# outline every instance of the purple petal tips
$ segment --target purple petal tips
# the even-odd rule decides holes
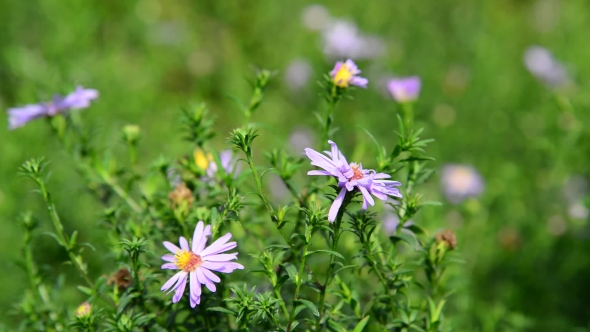
[[[388,89],[390,93],[395,100],[400,103],[410,102],[415,100],[418,98],[421,88],[421,79],[417,76],[412,76],[410,77],[402,78],[398,78],[390,80],[388,84]]]
[[[332,223],[336,218],[347,191],[352,191],[356,189],[363,195],[363,202],[362,209],[367,209],[369,205],[373,206],[375,203],[373,196],[381,200],[385,200],[390,196],[401,198],[402,196],[398,188],[395,187],[401,186],[401,182],[386,180],[391,176],[383,173],[377,173],[373,170],[369,169],[363,169],[361,164],[353,163],[348,163],[345,157],[334,142],[328,141],[331,146],[331,151],[322,154],[310,148],[305,148],[305,153],[311,161],[311,165],[319,167],[324,171],[316,170],[309,171],[307,175],[324,175],[331,176],[337,179],[338,185],[341,189],[338,195],[335,199],[329,211],[328,220]]]
[[[225,273],[230,273],[237,269],[243,269],[243,265],[230,261],[237,259],[237,253],[221,254],[236,247],[236,242],[226,242],[232,237],[231,233],[228,233],[217,240],[208,247],[206,247],[207,237],[212,234],[210,225],[205,226],[203,222],[199,221],[194,232],[191,247],[188,242],[184,237],[180,237],[180,248],[173,244],[167,241],[162,244],[175,255],[165,255],[161,258],[168,263],[162,264],[162,269],[168,269],[181,270],[173,276],[162,286],[161,290],[165,292],[174,292],[173,303],[179,302],[185,290],[187,280],[189,283],[189,292],[190,304],[193,308],[200,303],[202,290],[200,285],[205,285],[210,291],[215,292],[216,288],[215,283],[221,282],[220,278],[210,271]]]

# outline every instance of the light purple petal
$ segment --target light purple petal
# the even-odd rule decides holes
[[[200,254],[201,256],[205,256],[217,253],[222,251],[218,249],[221,247],[232,237],[232,233],[228,233],[223,236],[219,238],[209,246],[203,250]]]
[[[182,276],[186,274],[186,272],[182,271],[180,271],[174,275],[161,287],[161,291],[166,291],[172,287],[180,278]]]
[[[367,190],[366,188],[362,186],[358,186],[357,188],[361,191],[363,198],[363,204],[362,209],[365,210],[369,207],[368,206],[367,204],[369,204],[374,207],[375,203],[371,195]]]
[[[202,252],[205,247],[207,243],[207,237],[211,235],[211,226],[209,225],[207,225],[204,230],[202,235],[202,239],[199,245],[196,249],[195,253],[200,255],[201,251]]]
[[[201,267],[200,269],[207,278],[212,281],[218,283],[221,281],[219,277],[216,275],[212,273],[212,272],[205,268]]]
[[[187,275],[186,271],[185,273],[180,280],[179,278],[179,280],[178,285],[175,292],[172,302],[175,303],[179,302],[182,297],[183,294],[186,286]]]
[[[214,283],[205,276],[202,271],[202,268],[198,268],[194,271],[197,273],[197,277],[199,281],[200,282],[206,286],[211,292],[215,292],[216,291],[216,287]]]
[[[32,104],[21,107],[8,109],[8,113],[9,119],[8,118],[9,125],[9,129],[12,130],[23,126],[30,121],[43,116],[48,116],[48,108],[43,104]]]
[[[328,171],[322,170],[311,170],[313,171],[308,171],[307,175],[321,175],[332,176],[333,174]]]
[[[204,224],[203,221],[199,221],[195,229],[192,240],[192,251],[196,253],[197,253],[197,248],[199,247],[200,243],[203,239]]]
[[[180,252],[180,248],[179,248],[175,245],[172,243],[168,241],[164,241],[163,244],[168,250],[174,254],[176,254],[179,250]]]
[[[177,265],[173,263],[166,263],[161,266],[161,269],[175,269],[175,270],[179,269]]]
[[[205,257],[204,256],[204,260],[214,262],[226,262],[235,259],[237,259],[237,253],[232,253],[234,254],[225,254],[209,255]]]
[[[196,274],[195,272],[191,272],[189,277],[190,279],[190,303],[192,308],[193,308],[198,304],[200,303],[201,287],[201,286],[197,279]]]
[[[175,262],[176,260],[175,256],[173,255],[166,254],[161,257],[164,261],[171,262]]]
[[[367,88],[368,83],[368,79],[362,77],[356,76],[351,79],[350,84],[353,85],[363,88]]]
[[[223,273],[230,273],[234,271],[236,269],[244,269],[244,266],[238,263],[232,262],[212,262],[206,261],[200,266],[214,271],[215,271]]]
[[[75,109],[86,108],[90,106],[90,101],[97,98],[99,94],[97,90],[91,89],[85,89],[79,85],[76,90],[68,95],[57,105],[59,109]]]
[[[334,222],[337,216],[339,208],[340,208],[344,199],[346,193],[346,189],[344,188],[343,188],[335,199],[329,211],[328,218],[329,222]]]
[[[186,238],[181,236],[179,239],[180,247],[181,249],[185,251],[189,251],[190,250],[187,239]]]

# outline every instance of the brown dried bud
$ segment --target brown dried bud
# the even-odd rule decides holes
[[[193,203],[194,199],[191,190],[184,184],[186,183],[182,183],[178,185],[177,185],[174,191],[170,192],[168,196],[172,203],[172,206],[175,207],[181,206],[183,202],[187,202],[187,205],[191,205]]]
[[[450,250],[452,250],[456,248],[457,244],[457,239],[455,233],[451,230],[446,230],[436,234],[435,238],[438,243],[444,242]]]
[[[126,268],[120,268],[119,270],[110,277],[108,281],[108,285],[115,285],[121,290],[125,289],[131,286],[133,280],[129,270]]]

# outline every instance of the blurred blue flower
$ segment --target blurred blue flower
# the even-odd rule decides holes
[[[85,89],[81,86],[78,86],[75,91],[65,96],[55,95],[52,101],[26,105],[21,107],[11,108],[8,109],[9,123],[9,129],[12,130],[23,126],[27,123],[37,118],[54,116],[57,114],[62,113],[68,110],[86,108],[90,106],[90,101],[97,98],[99,94],[97,90],[91,89]]]
[[[305,153],[312,160],[311,165],[317,166],[325,170],[313,170],[306,173],[309,175],[325,175],[335,177],[338,181],[338,186],[342,188],[333,203],[329,211],[328,218],[330,222],[334,221],[343,202],[347,191],[352,191],[356,188],[360,191],[363,197],[363,201],[362,210],[368,209],[368,205],[374,206],[375,202],[372,196],[374,196],[381,200],[387,200],[388,196],[402,197],[399,188],[394,188],[402,184],[397,181],[383,180],[392,176],[382,173],[378,173],[370,169],[364,170],[360,164],[354,163],[348,163],[346,159],[333,141],[327,141],[331,146],[331,151],[323,151],[328,157],[310,148],[305,148]]]
[[[335,85],[339,87],[345,88],[350,85],[354,85],[359,87],[366,88],[368,83],[367,79],[356,75],[361,73],[356,64],[351,60],[349,59],[344,62],[340,61],[336,62],[334,69],[329,73]]]
[[[464,199],[472,197],[477,197],[481,195],[484,189],[484,181],[480,174],[471,166],[451,164],[444,166],[441,173],[441,182],[444,194],[449,201],[454,204],[461,203]]]
[[[180,247],[178,247],[172,243],[167,241],[162,243],[173,255],[168,254],[161,257],[163,260],[169,262],[162,265],[161,269],[181,270],[169,279],[161,288],[162,291],[175,292],[173,299],[173,303],[177,303],[181,299],[185,289],[187,280],[189,281],[190,293],[190,304],[193,308],[200,303],[201,293],[201,284],[205,285],[211,292],[215,292],[216,288],[215,283],[220,283],[220,278],[210,271],[230,273],[237,269],[244,269],[243,265],[229,261],[237,259],[237,253],[225,254],[220,253],[233,249],[237,246],[236,242],[226,242],[231,238],[232,234],[228,233],[218,239],[206,248],[207,237],[211,234],[211,225],[205,227],[203,221],[199,221],[195,229],[192,241],[192,248],[184,237],[180,237],[179,241]]]
[[[421,79],[417,76],[410,76],[412,77],[398,78],[391,79],[388,83],[388,89],[390,93],[395,100],[400,103],[410,102],[417,99],[421,90]]]

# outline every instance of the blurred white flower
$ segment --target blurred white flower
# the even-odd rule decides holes
[[[558,88],[568,84],[570,81],[566,70],[562,63],[555,59],[549,50],[540,46],[531,46],[526,49],[523,59],[526,68],[538,79],[544,83],[550,88]]]
[[[308,83],[312,75],[313,71],[309,61],[302,59],[296,59],[291,62],[288,66],[285,71],[285,80],[286,84],[290,89],[295,90],[301,89],[303,87]]]
[[[441,173],[441,182],[444,193],[447,199],[452,203],[457,204],[470,197],[476,197],[482,194],[484,187],[484,182],[482,177],[472,166],[449,164],[444,166]]]
[[[315,31],[320,31],[325,28],[329,25],[332,19],[330,15],[328,10],[322,5],[318,4],[312,4],[303,9],[301,16],[302,21],[304,26],[310,30]]]
[[[568,210],[568,214],[571,218],[576,219],[584,220],[589,217],[590,211],[582,202],[577,202],[569,205]]]
[[[303,153],[304,149],[310,146],[314,146],[315,137],[314,133],[310,128],[303,126],[294,129],[289,137],[288,144],[291,149],[296,153],[299,154]]]
[[[583,176],[579,175],[571,175],[565,182],[562,188],[563,193],[566,199],[569,203],[573,203],[578,202],[581,198],[587,194],[588,190],[588,182]]]
[[[342,20],[336,20],[325,29],[323,30],[324,52],[327,56],[333,59],[351,58],[357,60],[374,58],[384,53],[384,43],[379,37],[375,36],[364,35],[359,31],[357,27],[353,22]]]

